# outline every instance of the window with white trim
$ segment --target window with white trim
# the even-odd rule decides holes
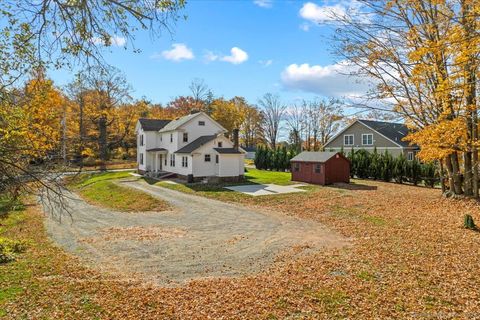
[[[172,144],[173,140],[173,135],[171,132],[170,137],[170,141]]]
[[[145,135],[141,134],[139,136],[139,144],[140,146],[144,146],[144,136]]]
[[[188,167],[188,157],[186,156],[182,156],[182,167]]]
[[[172,154],[170,156],[170,165],[171,167],[175,167],[175,156],[176,155]]]
[[[206,162],[210,162],[211,160],[211,155],[209,154],[205,154],[204,157],[204,161]]]
[[[164,160],[164,165],[167,166],[167,155],[165,155]]]
[[[224,142],[220,141],[218,143],[218,148],[222,148],[223,147],[223,143]]]
[[[319,174],[321,171],[321,165],[319,164],[315,164],[315,170],[314,168],[315,172],[315,173]]]
[[[216,155],[215,160],[216,160],[216,164],[220,163],[219,162],[219,155]]]
[[[185,132],[183,134],[183,142],[188,142],[188,134],[189,133]]]
[[[344,146],[353,146],[354,144],[354,135],[352,134],[346,134],[348,135],[344,135]]]
[[[201,126],[205,126],[205,121],[198,121],[198,125]]]
[[[362,134],[362,145],[373,145],[373,134]]]
[[[139,159],[140,157],[139,161],[142,166],[144,163],[144,154],[142,153],[140,153],[140,155]]]
[[[414,152],[408,152],[407,155],[407,160],[409,161],[413,161],[414,159]]]

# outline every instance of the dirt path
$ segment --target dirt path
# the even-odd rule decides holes
[[[154,186],[138,181],[127,181],[122,184],[148,193],[170,202],[176,209],[170,212],[122,213],[92,206],[77,197],[70,201],[71,210],[74,218],[73,222],[64,220],[61,224],[49,218],[45,219],[48,233],[63,248],[80,256],[96,266],[129,277],[140,277],[161,285],[176,285],[192,279],[223,276],[240,276],[258,272],[272,263],[277,255],[293,247],[305,247],[311,250],[343,246],[347,243],[345,239],[318,223],[274,214],[258,212],[247,208]]]

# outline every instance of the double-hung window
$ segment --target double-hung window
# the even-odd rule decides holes
[[[188,157],[186,156],[182,156],[182,167],[188,167]]]
[[[409,161],[413,161],[414,159],[414,152],[408,152],[407,155],[407,160]]]
[[[219,155],[216,155],[215,158],[216,164],[220,163],[219,162]]]
[[[315,173],[319,174],[321,171],[321,165],[319,164],[315,164]]]
[[[170,137],[170,143],[174,142],[173,141],[173,135],[171,132]]]
[[[204,161],[206,162],[210,162],[211,160],[211,155],[209,154],[205,154],[204,157]]]
[[[142,166],[144,163],[144,157],[143,153],[140,153],[140,157],[139,161]]]
[[[144,145],[144,135],[142,134],[140,135],[139,136],[139,145],[142,146]]]
[[[373,145],[373,134],[362,134],[362,145]]]
[[[188,142],[188,133],[184,132],[186,133],[183,133],[183,142]]]
[[[172,154],[170,156],[170,165],[171,167],[175,167],[175,156],[176,155]]]
[[[344,146],[353,146],[354,144],[354,135],[352,134],[346,134],[348,135],[344,135]]]
[[[222,141],[219,141],[218,144],[218,148],[222,148],[223,146],[223,145]]]

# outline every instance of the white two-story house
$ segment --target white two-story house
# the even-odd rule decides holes
[[[234,143],[225,137],[226,129],[203,112],[197,112],[174,120],[139,119],[136,126],[137,142],[137,160],[139,173],[143,174],[147,173],[160,176],[169,173],[175,174],[190,181],[196,181],[206,178],[212,178],[223,181],[235,181],[243,179],[245,151],[238,146],[238,130],[234,131],[233,137]]]

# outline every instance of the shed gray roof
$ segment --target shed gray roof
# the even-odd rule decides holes
[[[175,153],[191,153],[205,144],[217,138],[217,135],[210,135],[206,136],[202,136],[193,141],[185,146],[176,151]]]
[[[220,154],[242,154],[243,152],[234,148],[214,148],[214,150]]]
[[[312,152],[304,151],[299,154],[290,160],[291,161],[313,162],[322,162],[322,163],[327,161],[338,153],[339,152]]]
[[[166,126],[171,120],[154,119],[140,118],[139,121],[141,126],[144,131],[158,131]]]
[[[360,122],[378,132],[389,139],[395,142],[403,147],[409,147],[409,142],[401,140],[408,135],[409,131],[405,124],[388,122],[369,120],[357,120]]]

